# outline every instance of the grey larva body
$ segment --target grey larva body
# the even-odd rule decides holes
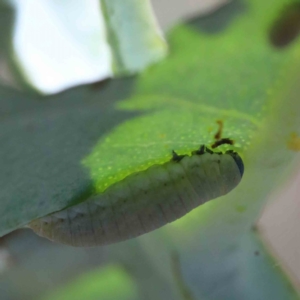
[[[131,175],[113,185],[101,194],[96,195],[82,203],[33,221],[29,225],[37,234],[58,242],[75,246],[93,246],[109,244],[136,237],[160,227],[181,217],[196,207],[210,200],[226,194],[239,184],[243,171],[243,164],[241,158],[233,151],[222,154],[195,151],[191,156],[177,156],[165,164],[152,166],[146,170]]]

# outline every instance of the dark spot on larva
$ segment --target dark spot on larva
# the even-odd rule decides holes
[[[260,252],[258,250],[254,252],[255,256],[259,256],[260,254]]]
[[[167,183],[164,183],[164,186],[167,186]]]
[[[210,154],[214,154],[214,153],[211,149],[207,148],[206,147],[206,152]]]
[[[201,155],[205,154],[207,149],[206,149],[205,145],[200,145],[200,148],[198,150],[192,151],[192,155]]]
[[[236,152],[232,150],[229,150],[225,152],[230,155],[231,155],[231,156],[234,160],[240,172],[241,176],[243,176],[244,172],[244,164],[240,156]]]
[[[221,161],[219,160],[217,160],[217,162],[219,165]]]
[[[293,42],[298,36],[300,32],[300,3],[291,3],[285,7],[273,24],[270,30],[269,37],[271,44],[277,48],[282,48],[287,46]]]
[[[145,196],[147,193],[147,191],[144,191]]]
[[[178,155],[173,149],[172,151],[172,157],[171,161],[178,162],[179,162],[187,155]]]
[[[213,149],[222,145],[225,144],[233,145],[234,143],[234,141],[232,139],[228,138],[223,138],[217,141],[213,144],[211,146]]]

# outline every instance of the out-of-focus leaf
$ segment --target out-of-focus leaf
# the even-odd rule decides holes
[[[101,0],[108,37],[108,41],[112,50],[113,62],[113,70],[116,75],[124,75],[143,70],[148,65],[161,59],[166,55],[167,47],[154,16],[153,15],[150,0],[128,0],[124,2],[123,0]]]
[[[4,247],[12,254],[14,262],[8,270],[0,275],[1,300],[16,299],[29,300],[36,299],[40,299],[44,296],[49,294],[58,288],[62,288],[78,278],[83,274],[88,272],[92,273],[99,268],[104,268],[109,265],[115,265],[122,266],[135,282],[139,292],[138,300],[163,299],[182,300],[172,277],[170,277],[169,255],[167,252],[162,255],[160,260],[153,261],[145,249],[152,251],[152,246],[142,243],[137,239],[133,239],[120,244],[112,245],[108,247],[83,248],[73,247],[53,243],[36,235],[30,230],[19,230],[1,239],[1,248]],[[167,265],[163,271],[157,265]],[[162,239],[160,245],[164,245]]]
[[[81,1],[75,0],[63,1],[56,1],[42,0],[37,2],[17,0],[0,0],[0,14],[12,17],[9,22],[4,22],[5,40],[2,40],[2,48],[10,50],[2,53],[3,57],[12,76],[10,84],[26,87],[30,86],[35,89],[45,94],[55,93],[76,85],[100,80],[114,76],[121,76],[136,73],[165,56],[167,52],[167,47],[156,23],[148,0],[122,1],[117,0],[103,1],[99,0]],[[2,78],[6,75],[0,73]]]
[[[110,300],[130,300],[137,299],[137,287],[132,279],[124,269],[116,265],[110,265],[103,269],[99,269],[83,275],[66,286],[57,291],[53,292],[48,296],[42,299],[49,300],[80,300],[84,299],[89,300],[96,300],[101,299]]]

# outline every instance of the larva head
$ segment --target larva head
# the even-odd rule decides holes
[[[241,157],[240,158],[239,154],[231,150],[228,150],[226,153],[232,156],[232,157],[236,163],[240,172],[242,178],[244,171],[244,164]]]

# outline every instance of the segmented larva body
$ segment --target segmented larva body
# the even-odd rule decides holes
[[[196,207],[210,200],[226,194],[238,185],[242,177],[244,168],[243,163],[239,155],[231,150],[225,153],[214,153],[202,146],[199,151],[194,151],[191,156],[178,156],[174,151],[172,160],[162,165],[154,165],[143,171],[135,173],[116,183],[100,194],[96,195],[81,203],[33,221],[29,225],[36,233],[53,241],[75,246],[96,246],[109,244],[136,237],[160,227],[181,217]]]

